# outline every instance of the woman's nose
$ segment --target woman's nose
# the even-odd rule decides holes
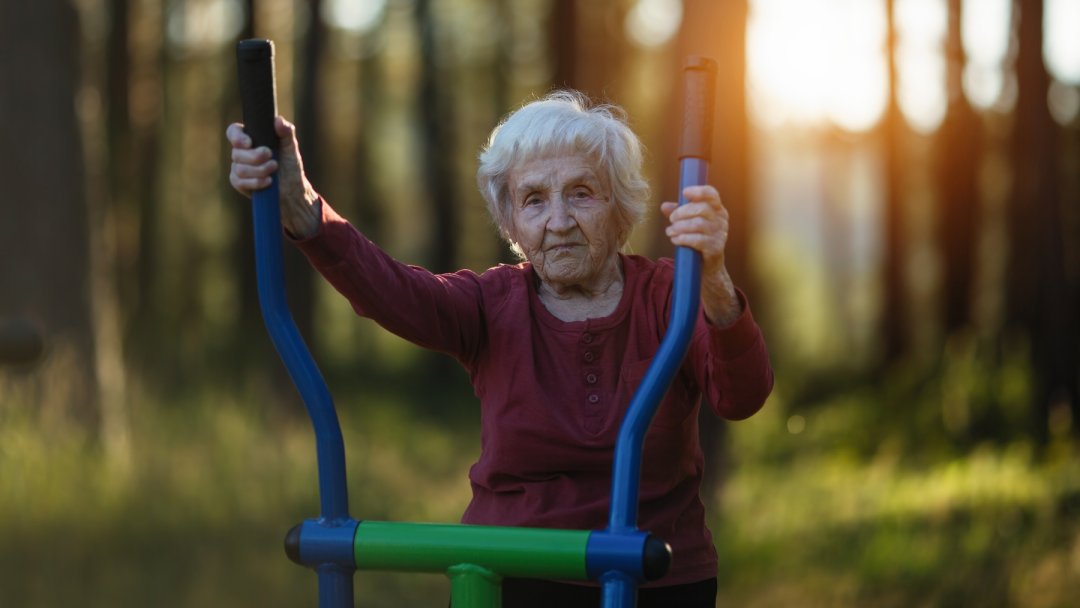
[[[556,232],[569,230],[576,225],[576,220],[573,214],[571,207],[561,195],[557,195],[552,198],[550,215],[548,222],[548,229]]]

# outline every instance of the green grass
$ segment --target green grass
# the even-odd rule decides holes
[[[858,388],[800,408],[785,403],[782,387],[761,414],[730,426],[729,449],[734,465],[712,505],[714,535],[721,559],[719,605],[758,607],[1004,606],[1034,608],[1071,606],[1080,595],[1080,465],[1071,442],[1063,438],[1042,453],[1021,438],[949,447],[944,431],[890,427],[882,406],[903,401]],[[132,410],[133,439],[129,459],[110,459],[79,425],[8,400],[0,405],[0,605],[21,607],[96,606],[214,607],[314,605],[315,576],[285,559],[280,540],[292,524],[317,514],[314,448],[309,424],[296,403],[208,390],[181,399],[138,399]],[[353,516],[404,521],[456,521],[468,499],[467,470],[478,450],[474,419],[460,414],[445,423],[431,402],[416,407],[416,390],[380,387],[338,398],[346,444]],[[449,587],[443,577],[360,573],[356,575],[357,606],[445,606]],[[936,380],[912,409],[937,407],[929,396],[947,393]],[[931,420],[934,416],[912,411],[911,420]]]
[[[976,393],[950,384],[948,374],[913,383],[894,381],[887,386],[857,387],[815,403],[788,407],[781,391],[759,415],[731,426],[729,451],[737,464],[717,499],[713,531],[721,559],[721,606],[881,606],[1068,607],[1080,596],[1080,465],[1073,442],[1064,434],[1044,449],[1036,449],[1020,432],[995,434],[992,440],[973,441],[970,433],[945,428],[942,402],[955,395]],[[987,373],[979,382],[1001,382]]]
[[[286,560],[281,541],[291,525],[318,513],[313,437],[305,417],[285,413],[279,404],[263,408],[232,396],[208,393],[191,402],[144,404],[135,409],[130,463],[113,463],[76,425],[44,430],[27,408],[3,406],[0,423],[0,605],[21,607],[92,606],[311,606],[316,596],[314,574]],[[465,432],[449,433],[391,402],[370,402],[371,417],[343,425],[347,451],[351,510],[358,518],[456,522],[468,499],[467,468],[476,450],[476,437]],[[448,584],[439,576],[413,576],[360,573],[356,579],[359,606],[437,605],[448,597]]]

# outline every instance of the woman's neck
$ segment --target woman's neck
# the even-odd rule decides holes
[[[617,308],[622,296],[624,284],[624,277],[621,264],[617,259],[610,272],[604,274],[601,279],[586,285],[576,284],[572,285],[552,283],[538,280],[537,294],[541,302],[549,312],[562,321],[578,321],[609,316]]]

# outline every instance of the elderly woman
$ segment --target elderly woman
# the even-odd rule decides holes
[[[441,275],[394,260],[335,212],[305,178],[293,125],[278,117],[275,126],[282,143],[276,162],[267,148],[254,148],[238,123],[226,129],[232,150],[231,185],[243,194],[268,186],[273,172],[279,171],[283,224],[289,236],[321,274],[364,316],[417,345],[453,355],[468,372],[482,411],[481,453],[469,472],[473,497],[462,519],[464,523],[596,530],[606,525],[614,445],[622,417],[666,330],[672,290],[673,263],[622,253],[632,229],[645,215],[649,187],[642,175],[642,146],[615,106],[592,106],[578,93],[558,92],[519,108],[495,129],[479,158],[478,185],[496,225],[522,263],[496,266],[480,274],[467,270]],[[747,418],[761,407],[772,387],[772,372],[763,338],[743,294],[735,288],[724,266],[729,216],[712,186],[686,188],[687,205],[665,202],[659,207],[669,221],[666,232],[673,245],[691,247],[702,254],[702,308],[687,357],[659,409],[644,443],[638,526],[669,542],[675,556],[668,576],[639,592],[640,606],[714,606],[718,560],[699,493],[704,463],[698,437],[698,410],[702,396],[715,414],[727,419]],[[504,606],[597,606],[598,587],[549,581],[506,580],[503,589]]]

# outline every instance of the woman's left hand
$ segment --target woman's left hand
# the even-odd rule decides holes
[[[681,206],[674,202],[664,202],[660,209],[670,222],[665,233],[674,245],[688,247],[699,252],[702,257],[702,304],[708,319],[716,325],[725,326],[735,321],[741,313],[741,307],[733,283],[725,267],[725,252],[729,228],[729,213],[720,200],[718,190],[708,185],[686,187],[682,193],[687,203]]]
[[[727,209],[722,204],[718,191],[710,185],[685,187],[683,195],[687,202],[681,207],[675,202],[662,203],[661,210],[671,223],[666,229],[666,234],[674,245],[688,247],[696,250],[702,254],[703,268],[708,272],[723,268],[725,263],[725,249],[728,236],[729,216]]]

